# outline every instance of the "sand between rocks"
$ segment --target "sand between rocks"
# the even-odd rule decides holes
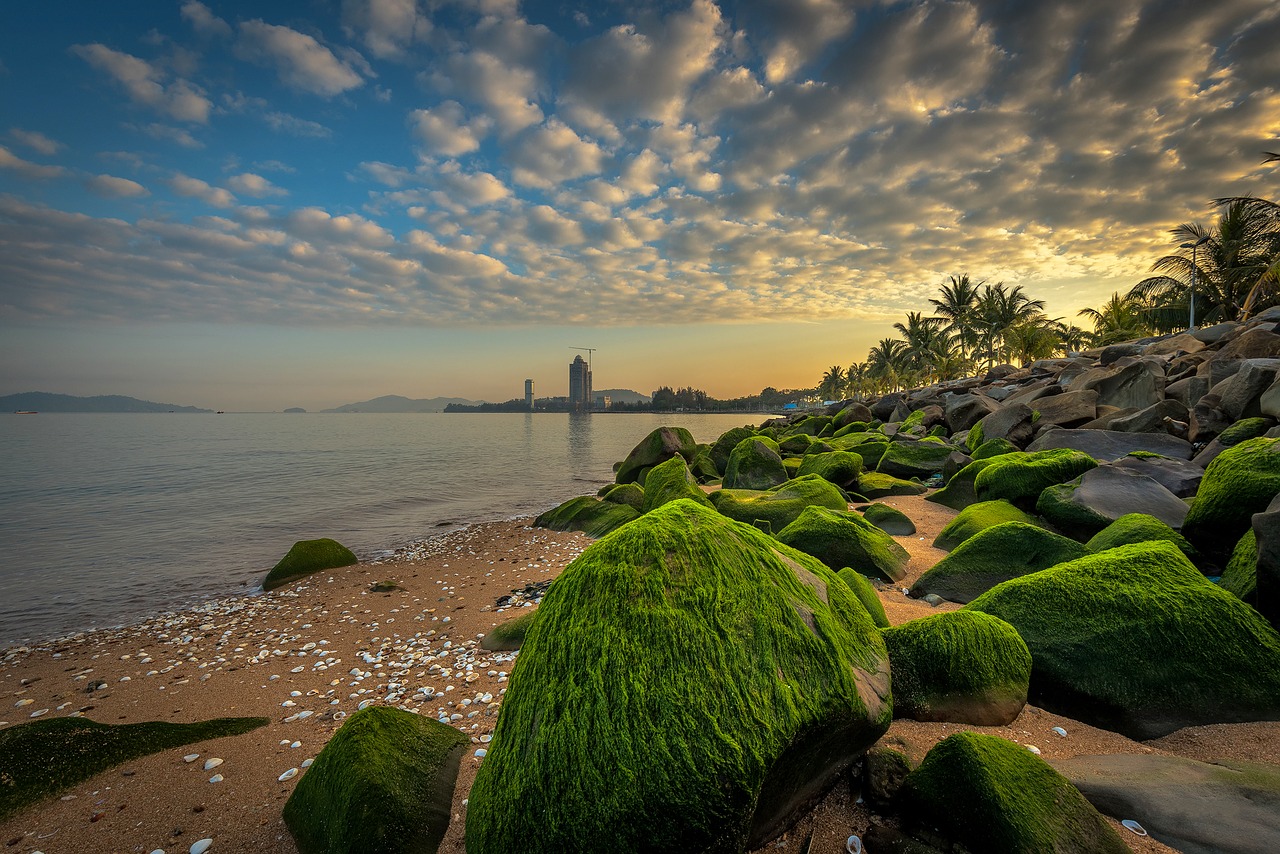
[[[517,614],[520,605],[497,610],[498,597],[552,579],[592,541],[581,534],[535,530],[517,521],[484,523],[434,538],[392,560],[319,573],[280,591],[220,601],[120,629],[98,631],[46,644],[8,649],[0,657],[0,727],[26,722],[33,712],[64,716],[77,711],[98,722],[195,721],[224,716],[265,716],[271,724],[246,735],[197,743],[127,763],[0,823],[0,839],[11,852],[186,852],[197,839],[213,838],[212,852],[297,852],[280,814],[297,778],[281,783],[277,777],[317,754],[341,723],[333,712],[353,713],[361,700],[385,701],[392,681],[405,684],[399,703],[435,717],[439,710],[476,715],[454,724],[474,740],[462,761],[444,852],[462,852],[467,797],[481,760],[474,753],[493,730],[512,655],[464,646]],[[1248,759],[1280,763],[1280,722],[1194,727],[1145,744],[1028,706],[1011,726],[990,728],[896,720],[883,739],[918,761],[935,742],[958,730],[982,731],[1038,747],[1045,759],[1109,753],[1164,752],[1199,759]],[[929,544],[955,512],[914,496],[882,499],[914,519],[918,534],[896,538],[912,555],[905,580],[878,593],[893,624],[959,606],[932,607],[901,592],[944,554]],[[758,852],[799,852],[811,834],[813,853],[843,851],[849,834],[863,834],[876,818],[861,804],[847,782],[841,782],[806,817]],[[1172,849],[1113,825],[1135,852],[1160,852]],[[413,696],[422,686],[444,693],[441,700]],[[402,589],[376,594],[369,587],[390,580]],[[494,704],[460,705],[486,693],[494,694]],[[214,756],[225,761],[213,771],[203,771],[203,761]],[[381,667],[365,661],[364,655],[382,652]],[[182,756],[198,752],[200,760],[185,764]],[[423,648],[446,656],[426,660]],[[301,710],[313,715],[285,723]],[[1050,731],[1056,725],[1068,731],[1065,738]],[[464,682],[466,663],[476,675]]]

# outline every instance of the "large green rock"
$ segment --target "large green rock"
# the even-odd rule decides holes
[[[678,454],[688,460],[692,460],[698,448],[691,433],[685,428],[664,426],[651,431],[628,455],[619,465],[615,478],[617,483],[629,483],[638,481],[642,471],[657,465]]]
[[[811,453],[803,456],[797,475],[816,474],[837,485],[843,487],[855,484],[862,468],[862,458],[857,454],[847,451],[833,451],[821,453]]]
[[[729,458],[734,448],[741,442],[756,435],[756,431],[749,427],[737,427],[725,432],[710,446],[709,453],[720,475],[723,476],[727,467]]]
[[[909,555],[891,536],[868,522],[859,513],[836,511],[825,507],[809,506],[802,511],[798,518],[775,535],[780,542],[818,558],[833,570],[850,567],[865,575],[879,577],[886,581],[898,581],[904,577]]]
[[[985,469],[995,464],[998,460],[1003,459],[1003,454],[997,456],[974,460],[965,465],[949,479],[944,487],[929,494],[925,500],[960,510],[978,501],[975,484],[978,476]]]
[[[1032,663],[1030,653],[1014,627],[999,619],[979,612],[953,611],[917,619],[883,631],[891,665],[895,717],[927,721],[944,721],[996,727],[1012,722],[1025,706]]]
[[[1185,726],[1280,719],[1280,635],[1253,609],[1206,579],[1171,542],[1161,541],[1122,546],[1002,583],[965,607],[1002,618],[1016,627],[1033,655],[1030,702],[1049,710],[1141,740],[1158,737]]]
[[[741,441],[733,450],[729,458],[722,485],[730,489],[747,489],[764,490],[783,483],[789,478],[776,442],[765,437],[750,437]]]
[[[889,443],[877,464],[876,472],[902,478],[919,478],[924,479],[941,472],[948,456],[956,449],[952,446],[936,441],[894,441]]]
[[[874,503],[862,509],[863,517],[871,524],[893,536],[908,536],[916,533],[916,527],[913,521],[902,511],[883,503]]]
[[[1132,469],[1108,464],[1091,469],[1076,479],[1048,487],[1041,493],[1036,505],[1037,512],[1063,533],[1078,539],[1087,540],[1123,516],[1133,513],[1141,513],[1155,517],[1174,529],[1181,528],[1188,511],[1187,504],[1153,478]]]
[[[867,498],[872,499],[895,496],[920,495],[927,492],[927,487],[919,483],[894,477],[890,475],[874,472],[865,472],[859,476],[857,483],[857,492]]]
[[[910,590],[910,597],[919,598],[932,594],[954,602],[967,603],[1002,582],[1085,556],[1090,550],[1073,540],[1024,522],[1009,521],[984,529],[962,542],[916,580]]]
[[[1125,545],[1162,540],[1174,543],[1191,561],[1199,558],[1198,551],[1180,534],[1162,521],[1150,515],[1141,513],[1131,513],[1120,517],[1090,539],[1085,545],[1090,552],[1099,552]]]
[[[859,455],[863,460],[863,467],[864,471],[874,470],[879,463],[890,444],[881,433],[859,433],[830,440],[829,444],[836,450],[846,450]]]
[[[1003,523],[1014,521],[1032,525],[1038,525],[1036,520],[1008,502],[1000,499],[973,504],[963,509],[952,519],[934,539],[933,546],[946,551],[950,551],[979,532]]]
[[[699,487],[697,481],[682,457],[676,456],[650,469],[646,476],[642,512],[649,512],[661,505],[677,499],[686,498],[710,507],[711,503],[704,492]]]
[[[514,618],[496,626],[481,640],[479,645],[484,649],[492,651],[509,651],[518,649],[522,646],[524,639],[536,616],[537,610],[533,608],[525,608]]]
[[[1252,605],[1256,603],[1256,589],[1258,554],[1257,536],[1251,527],[1238,541],[1224,570],[1219,582],[1221,589]]]
[[[805,508],[813,505],[840,511],[848,510],[848,504],[838,488],[817,475],[806,475],[769,490],[722,489],[710,494],[709,498],[719,512],[733,519],[750,524],[760,522],[767,523],[769,533],[778,532],[797,519]]]
[[[974,483],[974,489],[977,500],[984,501],[1002,499],[1025,509],[1033,509],[1040,494],[1047,487],[1074,479],[1090,469],[1097,467],[1098,463],[1085,453],[1069,449],[1056,449],[1029,453],[1005,454],[990,458],[991,464],[978,471]]]
[[[267,591],[276,589],[296,580],[320,571],[352,565],[358,562],[357,557],[343,545],[330,538],[298,541],[264,579],[263,589]]]
[[[534,527],[546,528],[559,531],[580,531],[592,537],[600,537],[639,517],[640,513],[629,505],[601,500],[591,496],[582,496],[572,499],[538,516],[534,522]]]
[[[687,500],[667,504],[587,548],[550,587],[514,668],[490,749],[471,790],[465,841],[469,854],[665,852],[740,852],[773,837],[824,792],[889,725],[888,662],[880,634],[852,592],[818,561]]]
[[[386,852],[390,854],[434,854],[449,824],[452,799],[462,754],[471,742],[457,730],[428,717],[386,706],[373,706],[353,714],[331,738],[296,785],[283,810],[283,816],[301,854],[327,854],[331,852]]]
[[[886,628],[890,625],[882,603],[879,598],[874,587],[866,576],[849,567],[844,567],[837,574],[840,579],[845,582],[865,608],[878,628]]]
[[[603,500],[629,506],[638,512],[642,512],[644,505],[644,489],[636,483],[628,483],[626,484],[611,484],[605,487],[600,494]]]
[[[1271,499],[1280,492],[1280,439],[1255,438],[1243,442],[1222,452],[1207,468],[1197,493],[1196,499],[1182,526],[1182,533],[1203,552],[1224,558],[1249,527],[1252,515],[1265,511]]]
[[[999,737],[963,731],[947,737],[932,748],[921,763],[905,780],[897,796],[907,829],[930,835],[938,834],[970,851],[986,854],[1126,854],[1130,850],[1098,812],[1062,775],[1023,747]]]

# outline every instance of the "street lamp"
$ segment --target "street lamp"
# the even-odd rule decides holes
[[[1193,264],[1191,281],[1190,296],[1189,325],[1188,332],[1195,331],[1195,306],[1194,295],[1197,274],[1196,253],[1197,248],[1205,243],[1211,238],[1208,234],[1193,243],[1186,243],[1180,244],[1180,248],[1192,248],[1192,264]]]

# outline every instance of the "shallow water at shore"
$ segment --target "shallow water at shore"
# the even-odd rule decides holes
[[[611,467],[653,428],[670,423],[688,428],[699,441],[710,441],[731,427],[765,420],[765,415],[363,414],[233,414],[216,416],[168,414],[43,414],[36,417],[0,418],[0,546],[7,560],[0,567],[0,647],[88,628],[122,624],[185,603],[252,589],[295,540],[330,536],[366,558],[462,524],[537,513],[575,495],[593,493],[610,478]]]

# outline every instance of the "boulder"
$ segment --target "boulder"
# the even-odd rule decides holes
[[[1280,500],[1273,500],[1265,512],[1255,514],[1252,518],[1252,528],[1256,542],[1256,561],[1254,591],[1254,604],[1260,614],[1275,626],[1280,627]]]
[[[866,423],[875,419],[871,411],[865,404],[858,402],[853,402],[841,409],[833,418],[833,425],[837,430],[858,422]]]
[[[1201,397],[1190,411],[1188,440],[1197,444],[1210,441],[1235,422],[1222,407],[1220,398],[1211,392]]]
[[[643,512],[644,502],[644,489],[634,482],[626,484],[611,484],[604,487],[600,494],[602,500],[629,506],[638,512]]]
[[[1031,383],[1020,388],[1014,387],[1009,394],[1003,397],[1000,402],[1006,406],[1010,406],[1019,404],[1030,405],[1034,402],[1043,400],[1049,397],[1056,396],[1061,393],[1061,388],[1050,379],[1045,378]],[[1036,405],[1033,409],[1039,409]]]
[[[906,514],[895,508],[882,503],[875,503],[862,510],[865,520],[891,536],[906,536],[916,533],[916,526]]]
[[[1122,368],[1100,368],[1089,371],[1072,381],[1068,387],[1068,391],[1096,390],[1098,394],[1098,404],[1123,408],[1143,409],[1156,403],[1163,399],[1163,377],[1157,377],[1144,362],[1136,362]]]
[[[865,472],[858,477],[857,489],[858,493],[868,499],[874,499],[893,496],[918,495],[926,493],[928,488],[919,483],[894,477],[890,475],[874,472]]]
[[[1147,542],[1111,549],[1000,584],[965,606],[1003,619],[1015,627],[1031,651],[1033,666],[1028,700],[1041,708],[1140,740],[1158,738],[1184,726],[1280,719],[1280,634],[1247,605],[1206,579],[1171,542]]]
[[[1151,477],[1179,498],[1187,498],[1195,495],[1204,474],[1203,468],[1189,461],[1158,456],[1139,452],[1116,460],[1112,465]]]
[[[886,437],[880,433],[869,433],[865,432],[832,439],[829,443],[835,450],[843,450],[852,452],[862,457],[864,471],[874,470],[890,444]]]
[[[1007,454],[991,458],[990,464],[978,471],[974,479],[974,494],[978,501],[1004,500],[1026,509],[1033,509],[1041,492],[1047,487],[1069,481],[1097,467],[1098,463],[1085,453],[1069,449],[1055,449],[1030,453]]]
[[[1257,537],[1252,527],[1238,541],[1224,570],[1219,582],[1220,587],[1243,601],[1252,605],[1256,603],[1256,586],[1258,555]]]
[[[731,452],[724,475],[723,487],[733,489],[766,489],[784,483],[789,477],[783,464],[777,443],[765,437],[750,437],[741,441]]]
[[[1098,360],[1100,364],[1106,368],[1123,358],[1143,355],[1146,345],[1134,342],[1125,342],[1104,346]]]
[[[1125,468],[1105,464],[1089,471],[1076,480],[1046,488],[1037,500],[1036,511],[1055,527],[1073,537],[1088,539],[1127,513],[1142,513],[1153,516],[1172,528],[1180,530],[1188,511],[1187,504],[1178,498],[1153,479]]]
[[[592,496],[582,496],[570,500],[538,516],[532,524],[537,527],[560,531],[579,531],[591,537],[601,537],[642,515],[630,505],[600,500]]]
[[[358,562],[357,557],[343,545],[330,538],[297,541],[279,562],[273,567],[264,580],[263,585],[264,591],[274,590],[291,582],[320,571],[352,565]]]
[[[1073,427],[1097,417],[1098,391],[1088,390],[1067,392],[1035,401],[1034,409],[1040,413],[1035,423],[1040,428],[1050,425]]]
[[[1179,401],[1172,399],[1165,399],[1133,414],[1111,420],[1108,428],[1114,431],[1137,433],[1167,433],[1167,420],[1186,422],[1189,417],[1188,408]]]
[[[1259,398],[1259,410],[1261,414],[1280,419],[1280,382],[1276,382],[1266,389]]]
[[[1207,468],[1195,501],[1185,520],[1181,532],[1203,552],[1211,556],[1224,557],[1248,528],[1253,514],[1264,511],[1271,500],[1280,490],[1280,439],[1254,438],[1223,451]]]
[[[1032,662],[1026,646],[1014,628],[1004,621],[977,612],[955,611],[912,620],[901,625],[882,630],[891,663],[894,717],[926,721],[943,721],[984,726],[1008,725],[1019,715],[1025,705]]]
[[[1238,333],[1242,325],[1234,320],[1224,322],[1190,331],[1188,334],[1205,344],[1212,345],[1223,341]]]
[[[737,427],[723,433],[710,447],[709,453],[720,475],[723,475],[728,463],[729,457],[734,447],[742,441],[756,435],[755,429],[748,427]]]
[[[941,838],[968,851],[990,854],[1029,854],[1036,851],[1057,854],[1128,854],[1128,847],[1091,804],[1060,773],[1020,745],[998,737],[962,731],[940,741],[905,779],[897,797],[907,831],[931,839]],[[892,850],[881,846],[877,851]]]
[[[862,469],[863,459],[858,454],[848,451],[832,451],[828,452],[806,454],[803,458],[798,470],[798,475],[815,474],[830,482],[842,487],[847,487],[856,483]]]
[[[849,567],[844,567],[836,574],[851,590],[866,610],[878,628],[886,628],[890,625],[882,603],[879,598],[874,587],[867,577]]]
[[[481,640],[479,646],[485,650],[496,651],[507,651],[519,649],[537,613],[536,608],[521,609],[520,615],[496,626]]]
[[[961,543],[917,579],[910,589],[909,596],[919,598],[932,594],[950,601],[968,603],[997,584],[1085,556],[1090,550],[1075,541],[1026,522],[1011,521],[995,525],[979,532]]]
[[[587,548],[551,586],[517,660],[490,748],[470,791],[465,843],[470,854],[647,851],[737,851],[760,846],[809,808],[890,724],[889,666],[882,638],[856,596],[820,562],[689,501],[675,501]]]
[[[1250,359],[1243,362],[1238,372],[1211,389],[1211,393],[1217,394],[1221,400],[1221,407],[1232,420],[1261,416],[1260,398],[1275,381],[1280,370],[1280,359]]]
[[[436,851],[450,821],[452,799],[462,755],[470,740],[458,730],[428,717],[386,706],[373,706],[353,714],[335,733],[297,783],[283,809],[283,818],[301,854],[323,854],[338,851],[371,851],[410,854]]]
[[[849,567],[864,575],[895,582],[904,578],[909,555],[891,536],[853,512],[840,512],[823,507],[811,506],[805,508],[795,520],[776,534],[777,539],[784,544],[817,558],[833,570]]]
[[[926,478],[941,472],[947,458],[954,449],[949,445],[931,440],[929,441],[894,441],[889,443],[877,465],[876,471],[900,478]]]
[[[1280,766],[1224,759],[1210,764],[1179,756],[1144,754],[1121,754],[1054,760],[1049,763],[1072,783],[1100,812],[1121,819],[1140,816],[1142,826],[1153,838],[1185,854],[1271,854],[1280,850]]]
[[[985,416],[998,410],[1000,404],[983,394],[949,394],[945,399],[944,406],[945,420],[948,427],[953,433],[969,429]]]
[[[1016,521],[1031,525],[1037,524],[1034,519],[1007,501],[994,500],[973,504],[963,509],[937,536],[933,542],[934,547],[947,551],[951,551],[966,540],[984,530],[1005,522]]]
[[[1144,542],[1165,541],[1172,543],[1190,560],[1195,562],[1199,557],[1199,553],[1185,538],[1162,521],[1150,515],[1135,512],[1123,515],[1092,537],[1085,545],[1088,551],[1096,553],[1121,546]]]
[[[1280,335],[1275,334],[1271,326],[1258,326],[1243,332],[1219,350],[1213,361],[1280,358]]]
[[[738,521],[749,524],[766,523],[768,533],[778,532],[797,519],[806,507],[817,506],[839,511],[848,511],[848,503],[837,487],[816,475],[806,475],[769,490],[722,489],[710,494],[709,499],[720,513]]]
[[[654,467],[646,474],[642,512],[646,513],[670,501],[686,498],[709,507],[712,506],[706,495],[699,487],[697,481],[685,462],[684,458],[677,455]]]
[[[684,428],[663,426],[651,431],[641,442],[637,444],[619,466],[615,476],[616,483],[627,483],[639,480],[641,471],[652,467],[678,454],[690,460],[697,450],[697,444],[688,430]]]
[[[906,395],[901,392],[894,392],[883,396],[869,407],[875,419],[884,422],[895,420],[893,416],[896,409],[905,401]]]
[[[1149,452],[1176,459],[1189,460],[1192,455],[1192,446],[1188,441],[1166,434],[1140,434],[1101,430],[1071,429],[1055,429],[1043,433],[1027,447],[1028,452],[1056,448],[1070,448],[1082,451],[1100,462],[1114,460],[1137,451]]]
[[[1023,453],[1015,450],[1009,454],[992,456],[973,460],[962,468],[946,481],[946,486],[928,495],[926,500],[959,510],[977,502],[975,483],[980,473],[1006,456],[1019,455]]]
[[[878,744],[867,750],[862,762],[862,791],[867,804],[878,813],[892,812],[894,800],[903,782],[912,769],[907,756],[895,749]],[[880,850],[889,851],[888,847]]]
[[[1208,393],[1210,387],[1207,378],[1192,375],[1168,384],[1165,389],[1166,399],[1176,399],[1189,408],[1193,407],[1203,396]]]
[[[1034,415],[1033,410],[1025,404],[1004,405],[1001,409],[986,416],[971,429],[971,436],[979,430],[984,443],[993,439],[1003,439],[1020,448],[1025,446],[1031,440],[1033,432],[1032,420]]]
[[[1205,343],[1189,333],[1181,333],[1146,345],[1142,355],[1148,356],[1173,355],[1199,352],[1205,348]]]

